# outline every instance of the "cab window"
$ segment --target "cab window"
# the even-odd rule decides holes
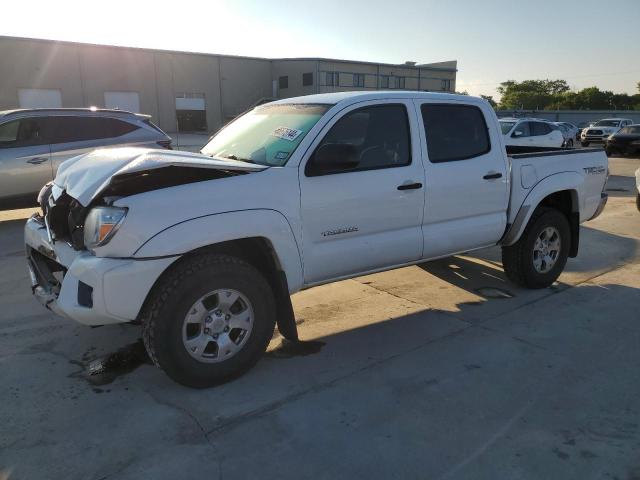
[[[304,169],[307,176],[312,176],[404,166],[411,164],[411,144],[409,124],[406,107],[398,104],[387,104],[361,108],[348,113],[336,122],[318,146]]]

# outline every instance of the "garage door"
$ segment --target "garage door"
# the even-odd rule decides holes
[[[176,115],[178,126],[178,130],[182,132],[186,131],[188,132],[207,131],[205,95],[202,93],[181,93],[176,95],[175,101],[176,107]]]
[[[58,108],[62,107],[62,102],[61,91],[56,89],[19,89],[18,95],[19,97],[19,104],[21,108]]]
[[[112,91],[112,92],[104,92],[105,106],[107,108],[124,110],[136,113],[140,113],[140,107],[139,94],[136,92],[122,92]]]

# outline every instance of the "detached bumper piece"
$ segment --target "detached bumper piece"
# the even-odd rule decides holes
[[[66,273],[67,269],[63,266],[39,251],[27,245],[26,253],[31,282],[32,291],[34,295],[41,304],[50,310],[60,315],[64,315],[57,307],[56,301],[60,293],[63,278]]]

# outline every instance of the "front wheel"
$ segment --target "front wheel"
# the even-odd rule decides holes
[[[640,193],[638,193],[636,197],[636,205],[639,212],[640,210]]]
[[[566,148],[573,148],[574,144],[574,143],[572,139],[568,139],[565,145]]]
[[[588,147],[590,144],[590,142],[588,142],[582,141],[581,143],[582,147]]]
[[[256,363],[267,348],[275,327],[275,302],[271,289],[262,275],[252,266],[240,259],[226,255],[212,254],[201,254],[185,259],[170,270],[155,289],[142,314],[144,343],[151,359],[174,381],[189,387],[204,388],[225,382],[242,374]]]
[[[535,211],[520,239],[513,245],[502,248],[502,259],[505,272],[508,278],[517,285],[533,289],[546,288],[555,282],[565,267],[568,256],[571,238],[569,223],[565,215],[558,210],[542,207]]]

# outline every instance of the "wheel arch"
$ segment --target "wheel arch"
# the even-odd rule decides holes
[[[506,233],[501,243],[504,246],[509,246],[514,244],[519,240],[534,212],[540,207],[547,207],[557,209],[566,216],[570,226],[571,234],[571,246],[569,252],[569,257],[575,257],[578,251],[579,241],[580,205],[580,193],[584,179],[577,172],[565,172],[553,175],[542,180],[530,191],[517,213],[512,224]]]
[[[161,280],[184,261],[196,255],[212,253],[237,257],[254,266],[265,278],[271,287],[276,298],[278,327],[281,334],[291,340],[298,340],[293,309],[290,298],[290,294],[300,289],[302,284],[302,263],[298,247],[292,229],[283,215],[272,210],[253,210],[251,211],[233,212],[197,218],[175,225],[161,232],[150,239],[136,251],[135,257],[140,259],[167,256],[180,256],[158,278],[147,295],[146,303]]]

